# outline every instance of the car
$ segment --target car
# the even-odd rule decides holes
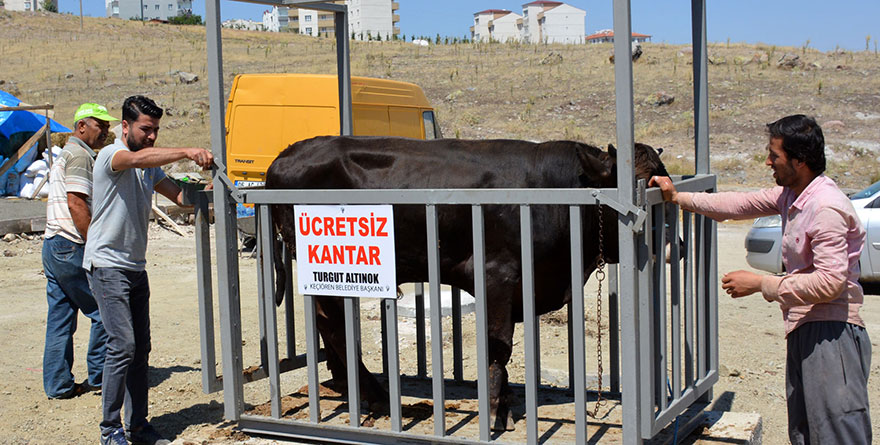
[[[880,180],[849,197],[866,231],[866,239],[860,258],[860,265],[861,271],[860,282],[880,282]],[[746,258],[749,265],[753,268],[777,274],[785,273],[781,255],[782,221],[779,215],[756,218],[745,239],[745,245],[747,252]]]

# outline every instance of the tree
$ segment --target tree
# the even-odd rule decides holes
[[[42,0],[40,4],[41,8],[45,11],[47,12],[56,13],[58,12],[58,8],[55,0]]]
[[[170,17],[168,20],[170,24],[177,25],[203,25],[202,19],[200,15],[193,14],[188,11],[174,17]]]
[[[436,35],[435,44],[439,45],[441,41],[441,37],[439,33]]]

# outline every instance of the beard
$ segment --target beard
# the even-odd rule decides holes
[[[152,143],[147,139],[142,140],[138,140],[134,137],[132,133],[129,133],[126,139],[126,144],[129,150],[133,152],[139,151],[139,150],[144,148],[151,147]]]

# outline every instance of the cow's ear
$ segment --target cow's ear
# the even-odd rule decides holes
[[[662,155],[664,149],[661,146],[660,148],[656,148],[656,149],[658,156],[661,155]]]
[[[611,157],[615,159],[616,159],[617,155],[617,151],[613,144],[609,143],[608,146],[608,152]]]
[[[586,147],[580,145],[577,149],[577,154],[584,172],[584,175],[590,178],[605,179],[611,176],[614,169],[615,162],[612,156],[594,148],[595,152],[588,151]]]

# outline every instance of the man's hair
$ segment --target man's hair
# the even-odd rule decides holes
[[[151,117],[159,119],[163,116],[164,112],[154,101],[147,97],[140,95],[135,95],[125,99],[122,109],[122,119],[130,124],[134,123],[138,119],[141,114],[145,114]]]
[[[797,159],[805,163],[812,172],[818,175],[824,172],[826,167],[826,161],[824,151],[825,146],[823,133],[820,127],[813,118],[800,114],[785,117],[766,125],[771,138],[778,138],[782,140],[782,147],[789,159]]]

